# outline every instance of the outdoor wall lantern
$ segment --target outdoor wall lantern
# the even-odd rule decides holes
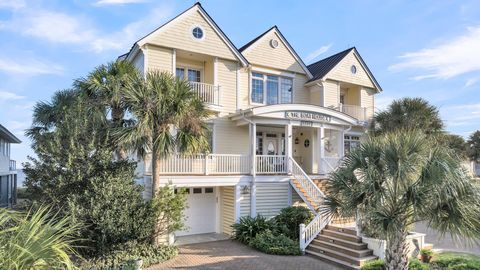
[[[241,188],[241,194],[250,194],[250,187],[247,185],[243,185]]]

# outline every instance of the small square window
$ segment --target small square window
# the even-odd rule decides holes
[[[184,188],[185,192],[185,194],[190,194],[190,189],[188,188]]]
[[[207,187],[209,188],[205,188],[205,193],[213,193],[213,187]]]
[[[193,188],[193,194],[198,194],[202,193],[202,188]]]

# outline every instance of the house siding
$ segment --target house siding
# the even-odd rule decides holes
[[[148,64],[148,70],[155,70],[172,72],[173,68],[172,67],[173,51],[172,49],[155,46],[148,46],[148,48],[146,51]]]
[[[374,90],[370,88],[362,88],[361,91],[360,96],[361,94],[361,106],[367,108],[367,119],[371,119],[373,117],[374,113],[374,100],[375,90]]]
[[[249,154],[249,132],[247,126],[236,126],[234,122],[224,118],[218,118],[214,120],[215,130],[215,152],[219,154]]]
[[[219,59],[217,63],[217,69],[218,79],[220,87],[220,104],[222,107],[222,113],[232,113],[236,111],[236,94],[237,78],[236,74],[237,66],[237,62],[223,59]]]
[[[231,50],[210,25],[203,17],[198,10],[193,9],[163,27],[146,39],[145,42],[171,48],[180,49],[197,53],[205,54],[213,56],[217,56],[226,59],[235,60],[236,57]],[[192,31],[195,26],[200,26],[203,30],[204,34],[204,38],[200,40],[195,39],[192,35]]]
[[[227,187],[220,187],[221,193],[221,226],[222,232],[228,234],[232,234],[232,230],[231,225],[235,223],[235,187],[231,186]]]
[[[287,48],[281,41],[279,36],[274,29],[257,41],[244,51],[244,55],[250,63],[261,66],[273,68],[281,70],[286,70],[295,72],[305,74],[305,72],[301,66]],[[273,39],[277,40],[279,44],[277,48],[272,48],[269,41]]]
[[[240,217],[249,216],[250,216],[251,210],[251,198],[250,193],[244,194],[240,193],[240,199],[239,197],[240,205]]]
[[[364,86],[373,88],[374,86],[372,82],[364,69],[355,55],[353,51],[352,51],[332,70],[325,76],[326,78],[339,81],[351,83]],[[351,71],[351,65],[356,65],[357,71],[354,75]]]
[[[338,82],[329,80],[323,83],[325,99],[325,107],[336,107],[338,106],[340,102],[339,97],[339,87]]]
[[[256,213],[266,217],[272,217],[278,214],[280,211],[282,209],[289,206],[288,201],[288,189],[289,182],[278,182],[274,183],[256,183]]]

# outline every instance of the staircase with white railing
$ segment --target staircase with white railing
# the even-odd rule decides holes
[[[324,201],[325,196],[318,186],[303,170],[294,159],[290,157],[289,159],[290,183],[295,190],[307,205],[315,214],[314,219],[307,225],[301,223],[300,227],[299,244],[301,251],[314,257],[323,260],[352,269],[360,269],[363,264],[368,261],[376,258],[373,254],[362,241],[361,237],[357,237],[355,230],[331,226],[331,218],[327,215],[323,214],[319,209]]]

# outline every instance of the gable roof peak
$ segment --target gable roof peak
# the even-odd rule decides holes
[[[313,76],[307,83],[321,79],[322,79],[334,68],[351,52],[353,51],[358,60],[364,69],[371,80],[373,84],[377,89],[379,91],[383,91],[381,87],[358,52],[355,46],[335,54],[308,65],[308,69],[309,69]]]

